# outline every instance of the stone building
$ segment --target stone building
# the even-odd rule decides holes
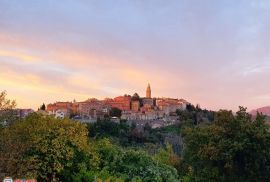
[[[137,112],[140,110],[140,101],[136,100],[135,101],[131,101],[131,110]]]
[[[53,104],[48,104],[46,110],[49,114],[56,114],[56,111],[61,110],[66,111],[67,114],[69,114],[73,112],[76,112],[77,111],[77,107],[72,105],[74,104],[71,102],[57,102]]]
[[[177,109],[184,110],[186,109],[186,106],[187,102],[185,100],[181,99],[165,98],[157,98],[156,101],[156,105],[160,111],[161,110],[164,111],[166,115],[169,115],[171,113],[175,113]]]
[[[100,117],[101,119],[105,115],[109,114],[110,106],[106,105],[101,101],[97,99],[93,98],[91,99],[89,99],[83,102],[79,102],[78,105],[78,111],[79,115],[83,117],[96,118]]]
[[[131,96],[127,95],[123,95],[125,96],[120,96],[113,99],[108,98],[103,100],[104,105],[108,105],[112,108],[117,108],[123,111],[129,111],[131,108]]]
[[[17,115],[19,118],[24,118],[28,116],[29,114],[34,113],[34,110],[30,109],[16,109]]]

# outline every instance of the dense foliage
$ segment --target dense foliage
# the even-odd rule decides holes
[[[87,125],[89,132],[89,136],[94,139],[98,139],[109,138],[115,143],[123,147],[144,147],[145,145],[150,143],[156,145],[160,146],[161,145],[166,146],[166,136],[170,134],[173,135],[179,135],[180,133],[179,131],[180,125],[173,125],[161,128],[152,129],[149,124],[145,124],[144,128],[138,128],[134,123],[130,125],[125,122],[127,121],[122,121],[118,123],[113,122],[108,119],[103,120],[99,120],[95,123],[91,123]]]
[[[76,154],[87,150],[88,146],[87,130],[85,126],[77,122],[72,122],[66,119],[62,120],[54,119],[56,118],[35,114],[33,114],[24,120],[20,121],[9,127],[5,128],[1,131],[0,164],[2,172],[14,177],[38,177],[38,179],[44,181],[46,180],[51,181],[55,181],[58,175],[63,169],[72,165],[72,160]]]
[[[122,114],[122,111],[120,109],[113,107],[112,109],[111,107],[110,114],[111,117],[116,117],[120,118]]]
[[[202,123],[213,122],[215,113],[214,111],[210,111],[205,109],[201,109],[197,104],[196,108],[194,105],[190,104],[188,104],[186,108],[186,110],[177,110],[176,112],[179,117],[179,120],[183,122],[188,123],[192,125],[197,125]]]
[[[178,181],[178,175],[176,169],[165,164],[156,161],[143,151],[127,150],[122,149],[117,146],[112,144],[108,139],[102,139],[104,140],[97,141],[92,144],[99,159],[99,164],[97,170],[85,171],[81,171],[79,175],[77,174],[72,177],[66,179],[73,179],[70,181],[76,180],[80,181],[83,179],[87,179],[90,181],[95,178],[99,178],[103,180],[110,179],[113,181],[117,179],[119,181],[150,181],[148,182],[157,181]]]
[[[217,113],[214,123],[210,125],[201,127],[188,128],[184,131],[186,148],[184,156],[184,160],[186,163],[186,172],[190,172],[192,179],[196,181],[269,181],[270,173],[270,139],[269,126],[265,124],[265,120],[264,116],[258,114],[256,118],[252,120],[251,116],[247,113],[245,108],[240,107],[240,109],[234,117],[231,111],[221,111]]]
[[[4,126],[5,125],[9,125],[13,123],[17,120],[16,111],[14,110],[16,106],[16,104],[15,100],[11,100],[7,98],[6,99],[7,93],[4,91],[0,93],[0,128]]]
[[[145,152],[131,149],[123,149],[111,143],[108,139],[96,140],[89,140],[88,136],[87,127],[83,124],[66,119],[63,120],[37,114],[33,114],[26,118],[17,122],[13,125],[5,128],[0,131],[1,137],[0,142],[0,173],[9,176],[23,178],[29,177],[35,178],[39,181],[92,181],[96,180],[119,181],[178,181],[179,177],[176,169],[162,162],[156,160]]]

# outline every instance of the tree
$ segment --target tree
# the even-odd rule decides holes
[[[17,117],[17,113],[15,109],[16,105],[16,101],[15,100],[11,100],[6,98],[7,94],[6,91],[4,91],[0,93],[0,127],[6,125],[12,124],[13,123],[18,119]]]
[[[120,177],[126,181],[144,181],[148,182],[157,181],[163,181],[174,182],[179,181],[176,169],[170,166],[158,162],[153,159],[147,154],[145,152],[132,150],[133,149],[124,150],[110,143],[109,139],[104,139],[94,144],[97,152],[99,154],[100,162],[100,171],[106,171],[107,175],[116,177]],[[103,175],[103,180],[107,179],[106,175]]]
[[[0,145],[0,166],[1,172],[6,174],[7,176],[20,177],[33,177],[38,179],[38,181],[55,181],[59,179],[59,174],[67,168],[74,165],[74,157],[85,152],[88,155],[86,151],[89,151],[87,132],[87,128],[81,123],[71,121],[67,119],[61,120],[48,116],[44,116],[36,114],[33,114],[20,122],[18,122],[11,126],[3,129],[1,132]]]
[[[45,111],[46,109],[46,107],[44,103],[40,106],[39,110],[41,110]]]
[[[269,127],[265,122],[265,117],[259,114],[254,120],[246,111],[246,108],[241,107],[234,117],[233,112],[222,110],[216,113],[215,119],[214,123],[200,127],[189,128],[185,130],[184,137],[186,148],[184,152],[184,159],[195,181],[269,181],[270,167],[270,138]]]
[[[120,118],[122,114],[122,111],[120,109],[113,107],[112,109],[111,107],[110,114],[111,117],[116,117]]]
[[[143,105],[142,98],[140,97],[138,93],[133,93],[135,94],[131,97],[131,101],[139,101],[140,107],[144,106]]]
[[[139,97],[138,93],[134,93],[134,94],[131,99],[133,101],[139,101],[140,99],[140,95]]]
[[[172,145],[168,144],[167,143],[166,148],[160,148],[158,152],[154,155],[154,158],[155,160],[167,165],[174,166],[172,167],[178,168],[179,166],[180,161],[180,157],[176,155],[173,151]]]
[[[191,104],[187,104],[186,109],[187,111],[192,112],[190,111],[195,111],[196,110],[195,106]]]
[[[179,117],[179,120],[182,122],[193,121],[193,124],[196,125],[197,125],[203,122],[204,123],[213,122],[214,118],[214,114],[215,112],[207,110],[206,109],[202,110],[198,105],[196,107],[192,106],[194,105],[188,104],[186,108],[186,110],[182,110],[178,109],[177,108],[176,113]]]

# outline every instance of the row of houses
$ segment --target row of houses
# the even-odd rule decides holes
[[[127,95],[112,98],[107,98],[103,100],[99,100],[94,98],[88,99],[82,102],[57,102],[52,104],[48,104],[46,110],[49,113],[61,118],[73,115],[74,116],[79,116],[83,118],[87,118],[91,119],[96,118],[102,118],[109,115],[112,108],[119,108],[122,112],[122,119],[133,120],[149,120],[156,119],[173,114],[177,109],[184,110],[186,107],[187,103],[184,99],[161,98],[140,98]]]

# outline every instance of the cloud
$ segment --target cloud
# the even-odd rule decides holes
[[[35,62],[39,61],[39,58],[31,56],[32,55],[26,55],[28,54],[18,52],[14,52],[2,50],[0,50],[0,57],[7,57],[20,59],[20,60],[28,62]]]
[[[137,92],[143,96],[145,92],[145,87],[150,81],[155,96],[182,97],[194,103],[198,103],[211,109],[228,108],[237,108],[239,104],[251,107],[266,103],[261,99],[253,99],[268,92],[270,88],[265,82],[269,76],[269,29],[270,7],[268,1],[206,1],[202,2],[186,0],[165,2],[161,1],[150,1],[122,2],[108,1],[104,2],[68,1],[64,3],[59,1],[37,1],[29,0],[25,3],[14,1],[0,1],[0,54],[1,88],[8,90],[21,99],[22,103],[27,107],[27,103],[36,107],[44,100],[48,102],[59,100],[85,99],[89,97],[110,97]]]
[[[262,73],[264,71],[269,69],[270,67],[268,64],[264,64],[260,65],[256,64],[257,65],[252,65],[244,68],[242,72],[243,76],[253,75],[257,73]]]

